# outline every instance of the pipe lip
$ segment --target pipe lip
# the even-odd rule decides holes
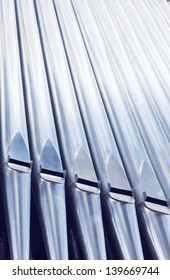
[[[41,172],[40,174],[40,178],[44,179],[43,180],[51,182],[60,184],[64,184],[65,180],[65,178],[63,177],[58,176],[44,173]]]
[[[56,171],[45,169],[40,166],[41,170],[39,174],[41,179],[42,179],[46,181],[54,183],[63,184],[65,183],[66,172],[65,170],[63,171]]]
[[[145,207],[151,211],[158,213],[156,214],[161,214],[170,215],[170,210],[169,205],[167,200],[161,200],[153,197],[147,196],[147,195],[144,191],[143,196],[143,200],[140,200],[136,205],[137,208],[143,206],[141,207]]]
[[[75,178],[76,182],[75,183],[76,187],[82,191],[91,193],[96,194],[100,195],[98,194],[100,194],[100,190],[99,186],[100,182],[96,182],[88,180],[83,178],[79,178],[77,174],[75,174]]]
[[[15,171],[20,172],[27,173],[31,173],[32,167],[32,161],[29,162],[21,161],[17,159],[10,158],[10,156],[8,156],[8,161],[3,163],[4,164],[0,165],[0,171],[4,169],[4,168],[8,168]]]
[[[77,174],[75,174],[74,178],[75,178],[74,182],[70,183],[68,187],[67,186],[67,191],[68,191],[73,187],[74,187],[79,190],[85,192],[91,193],[93,194],[100,195],[101,192],[99,186],[100,188],[100,181],[96,182],[87,180],[85,179],[79,178]]]
[[[121,194],[110,192],[109,191],[109,196],[113,199],[115,200],[124,203],[122,202],[130,204],[135,204],[135,200],[133,196],[132,196]]]
[[[14,159],[9,157],[9,159],[7,163],[5,165],[7,166],[11,169],[17,171],[26,173],[30,173],[31,171],[32,166],[32,162],[26,162]]]
[[[78,183],[76,182],[75,184],[78,189],[85,192],[92,193],[98,195],[100,194],[100,189],[96,187],[90,186],[80,183]]]
[[[167,206],[151,202],[147,201],[145,201],[144,204],[148,209],[161,214],[170,215],[170,209],[168,208],[168,204]]]
[[[134,204],[135,202],[135,200],[133,196],[133,191],[126,188],[118,187],[114,186],[113,188],[109,182],[108,184],[110,191],[108,192],[110,197],[115,200],[120,201],[118,202],[123,202],[131,204]]]
[[[155,197],[147,196],[147,194],[145,191],[143,194],[144,204],[147,208],[151,210],[159,213],[164,214],[170,215],[170,209],[168,203],[169,202],[165,199],[159,199]]]

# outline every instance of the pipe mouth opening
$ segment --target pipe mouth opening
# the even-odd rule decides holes
[[[168,202],[165,200],[163,200],[156,198],[148,196],[146,196],[145,202],[144,202],[146,207],[149,209],[154,211],[157,212],[164,214],[170,215],[170,210],[168,206]]]
[[[123,189],[124,188],[111,187],[110,190],[109,194],[111,198],[112,198],[118,201],[123,202],[129,203],[131,204],[135,203],[135,198],[134,200],[133,194],[131,190]]]
[[[100,191],[98,182],[96,182],[88,180],[81,178],[77,178],[76,184],[77,188],[83,191],[92,193],[96,194],[100,194]]]
[[[44,180],[60,184],[64,184],[65,180],[65,171],[63,172],[55,171],[42,168],[41,167],[40,177]]]
[[[26,162],[18,160],[11,158],[9,158],[9,160],[7,164],[9,167],[10,168],[17,171],[26,173],[30,173],[31,171],[32,163],[30,162]]]
[[[165,200],[158,199],[153,197],[147,196],[145,201],[156,204],[168,207],[167,201]]]

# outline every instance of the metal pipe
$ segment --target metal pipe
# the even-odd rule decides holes
[[[157,5],[155,0],[154,2],[150,0],[151,1],[146,1],[144,0],[144,2],[146,6],[153,18],[162,35],[168,44],[169,46],[170,44],[170,25],[167,24],[167,21],[165,15],[161,12],[161,8]]]
[[[29,259],[30,229],[30,213],[31,173],[31,162],[30,157],[25,113],[21,75],[16,25],[15,12],[13,1],[8,0],[6,1],[0,1],[0,132],[1,136],[0,147],[0,162],[1,184],[5,210],[9,244],[11,259]]]
[[[167,23],[170,28],[170,6],[169,1],[164,0],[166,1],[156,0],[155,2],[152,0],[150,0],[153,6],[156,6],[154,5],[158,6],[161,12],[166,20]]]
[[[128,62],[126,65],[128,68],[129,72],[128,79],[125,73],[125,68],[121,66],[121,70],[123,74],[124,83],[130,90],[126,91],[126,98],[129,105],[135,121],[136,122],[146,149],[158,178],[166,195],[168,202],[170,198],[170,191],[169,187],[170,181],[169,171],[170,165],[168,154],[169,154],[170,145],[160,124],[154,113],[150,109],[145,97],[145,87],[140,83],[136,83],[134,78],[129,79],[131,74],[133,74],[130,67]],[[118,9],[118,14],[124,18],[118,3],[115,8],[109,0],[109,4],[108,9],[109,12],[111,8],[111,14],[114,15],[116,27],[121,37],[122,43],[126,48],[127,53],[132,52],[129,56],[135,67],[136,77],[140,77],[140,73],[137,66],[140,60],[140,64],[143,58],[142,53],[141,54],[141,58],[138,57],[138,61],[134,60],[132,55],[139,56],[137,49],[137,45],[132,43],[133,38],[136,42],[135,36],[131,37],[129,34],[133,34],[132,28],[131,28],[127,19],[125,20],[123,24],[118,21],[117,14],[114,9]],[[148,65],[143,65],[140,70],[142,73],[148,71],[149,67],[152,69],[151,65],[147,64]],[[143,107],[145,110],[145,114],[143,114]],[[149,70],[148,75],[152,74]],[[155,84],[157,79],[154,79]],[[112,43],[112,48],[114,47]],[[141,51],[143,49],[140,47]],[[126,35],[128,32],[128,36]],[[131,39],[130,41],[129,36]],[[113,21],[113,15],[112,18]]]
[[[126,90],[121,81],[117,75],[120,72],[115,62],[110,63],[109,51],[101,35],[99,21],[95,22],[95,18],[91,8],[86,1],[72,0],[74,9],[82,34],[92,66],[96,78],[99,86],[102,99],[117,143],[129,179],[134,191],[139,219],[138,221],[141,231],[142,239],[148,244],[146,249],[152,253],[152,258],[169,258],[169,246],[166,238],[164,238],[164,230],[158,232],[158,236],[154,228],[155,220],[159,212],[159,219],[169,224],[169,219],[167,214],[170,214],[165,196],[155,174],[141,138],[125,98],[122,92]],[[108,14],[104,12],[104,7],[101,5],[101,10],[103,15],[102,19]],[[161,207],[162,203],[166,207]],[[96,45],[100,47],[95,48]],[[99,18],[101,18],[99,13]]]
[[[68,216],[69,218],[69,226],[68,233],[72,243],[72,247],[76,243],[79,256],[76,256],[76,252],[70,253],[70,258],[97,259],[106,259],[104,235],[101,210],[100,195],[100,190],[88,146],[81,118],[77,103],[66,57],[53,5],[51,1],[47,0],[36,0],[35,3],[39,28],[46,66],[47,74],[50,88],[51,98],[55,121],[59,139],[59,143],[64,167],[67,171],[66,186]]]
[[[127,179],[111,129],[108,122],[107,116],[98,92],[98,89],[86,51],[76,20],[72,7],[69,1],[54,1],[56,12],[70,69],[77,99],[81,113],[84,126],[97,175],[101,182],[102,208],[107,239],[108,239],[112,254],[118,258],[122,259],[143,258],[140,252],[138,256],[138,249],[141,245],[138,230],[134,201],[129,183]],[[135,243],[132,233],[132,226],[135,233]],[[127,234],[125,239],[122,233],[125,230]],[[130,212],[131,219],[125,219],[130,214],[127,212]]]
[[[162,36],[159,30],[155,24],[155,22],[150,16],[143,1],[138,1],[137,6],[135,1],[131,0],[126,2],[126,5],[120,1],[121,5],[126,12],[129,16],[129,18],[134,18],[133,23],[138,24],[138,29],[134,31],[138,34],[138,30],[140,29],[140,43],[143,49],[148,48],[150,49],[152,53],[157,52],[160,57],[160,59],[167,67],[169,72],[169,66],[170,66],[168,53],[170,52],[169,46]],[[156,113],[168,139],[170,142],[170,131],[169,114],[170,116],[169,107],[169,101],[165,94],[162,90],[156,88],[150,81],[146,71],[145,70],[144,78],[142,82],[145,88],[149,89],[144,91],[145,95],[151,110]],[[145,42],[144,47],[141,43],[141,38]],[[159,93],[155,94],[158,90],[159,90]]]
[[[33,160],[32,183],[42,229],[47,255],[49,259],[68,259],[67,231],[66,222],[65,188],[65,174],[62,165],[53,116],[44,64],[35,12],[34,8],[33,1],[24,1],[16,0],[16,10],[19,42],[20,48],[20,57],[22,65],[23,82],[24,86],[26,112],[31,153]]]
[[[157,119],[150,110],[146,101],[145,96],[145,89],[141,83],[138,72],[136,73],[137,70],[136,65],[136,60],[134,61],[132,52],[129,48],[127,44],[128,38],[124,39],[124,44],[122,44],[123,37],[122,30],[118,24],[119,16],[117,19],[117,12],[111,18],[105,6],[98,2],[99,5],[93,10],[96,15],[99,14],[98,18],[99,19],[99,25],[102,31],[102,35],[107,45],[109,52],[109,58],[111,59],[112,63],[117,64],[117,72],[122,74],[117,74],[120,81],[125,90],[123,91],[129,107],[132,94],[134,94],[134,99],[136,99],[139,107],[138,108],[145,119],[146,125],[148,128],[148,137],[144,136],[142,138],[144,142],[147,153],[148,153],[156,174],[159,180],[168,199],[169,199],[168,174],[168,160],[166,153],[165,158],[163,165],[161,162],[161,170],[159,169],[157,164],[155,161],[159,162],[162,153],[159,149],[166,149],[165,145],[162,146],[162,142],[159,136],[161,131],[162,136],[167,144],[167,148],[170,146],[159,123],[154,119]],[[155,79],[151,81],[157,84],[157,79],[153,75],[149,77]],[[141,109],[147,107],[145,116]],[[141,69],[149,68],[146,67],[148,66],[152,69],[148,63]],[[106,15],[101,20],[101,16],[105,11]],[[158,145],[154,147],[155,152],[150,148],[154,145]],[[143,120],[139,121],[139,125],[143,125]],[[132,110],[134,110],[134,106],[132,103],[131,106]],[[150,144],[145,143],[147,138]],[[149,126],[152,126],[152,133],[150,130]],[[133,61],[134,69],[130,62]],[[157,133],[157,139],[154,137]],[[147,120],[151,120],[152,124]],[[144,125],[142,129],[146,129]],[[114,37],[114,44],[113,39],[109,39]],[[141,47],[139,44],[139,50]],[[94,1],[89,3],[92,4]],[[126,24],[128,27],[128,22]],[[119,15],[123,16],[122,14]]]

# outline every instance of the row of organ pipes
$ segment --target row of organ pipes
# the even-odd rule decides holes
[[[1,186],[0,207],[0,259],[92,259],[96,260],[107,259],[170,259],[170,93],[170,19],[170,4],[165,0],[118,0],[28,0],[0,0],[0,182]]]

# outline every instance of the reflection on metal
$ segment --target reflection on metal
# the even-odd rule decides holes
[[[114,140],[99,93],[87,55],[70,2],[71,1],[55,1],[56,10],[67,54],[73,81],[75,86],[76,94],[85,128],[91,152],[92,150],[94,139],[98,151],[92,155],[98,178],[101,179],[101,187],[103,219],[105,227],[105,231],[108,236],[109,245],[113,243],[114,252],[119,258],[128,259],[142,258],[142,251],[138,229],[135,209],[135,205],[132,206],[127,199],[125,200],[124,195],[120,196],[118,201],[114,196],[110,196],[111,190],[114,194],[114,189],[117,188],[121,192],[126,191],[126,196],[131,196],[131,190]],[[113,211],[116,212],[122,211],[122,219],[117,224],[113,215]],[[130,208],[132,219],[125,219],[126,213],[123,208],[125,201],[127,204],[126,209]],[[121,235],[122,229],[122,222],[124,225],[124,229],[127,233],[126,239]],[[113,235],[108,234],[112,227]],[[137,229],[132,236],[132,231],[136,227]],[[90,93],[90,98],[88,97],[88,93]],[[100,145],[102,145],[102,149],[101,151]],[[73,43],[76,39],[76,44]],[[100,162],[100,168],[98,162]]]
[[[68,231],[69,233],[70,242],[73,243],[70,233],[72,232],[77,240],[77,245],[80,252],[81,258],[88,259],[106,259],[106,255],[105,248],[100,199],[100,192],[97,181],[82,123],[81,118],[76,101],[74,90],[61,38],[59,28],[57,24],[55,13],[52,2],[48,0],[35,0],[40,31],[46,64],[54,115],[56,124],[64,167],[67,171],[67,182],[66,186],[67,200],[68,217],[69,227]]]
[[[34,218],[30,222],[31,184],[43,236],[41,245],[46,247],[47,259],[170,259],[170,94],[170,6],[167,0],[105,0],[15,0],[0,0],[0,162],[2,198],[4,202],[5,216],[0,207],[0,258],[8,258],[8,245],[11,259],[43,258],[42,252],[34,240],[41,230],[34,226]],[[30,225],[33,230],[33,245],[36,250],[30,246]],[[8,243],[5,226],[3,219],[7,221]],[[31,218],[37,215],[33,212]]]
[[[107,25],[103,26],[105,17],[108,21],[109,15],[102,1],[98,1],[101,6],[95,9],[91,9],[90,5],[86,1],[72,0],[75,13],[77,17],[82,34],[93,69],[96,78],[98,83],[105,108],[109,118],[111,127],[116,139],[131,185],[134,190],[137,206],[137,211],[141,212],[141,203],[145,209],[145,207],[160,213],[166,214],[170,214],[164,194],[155,174],[141,138],[123,93],[126,93],[126,89],[117,75],[121,70],[118,69],[111,51],[109,47],[109,39],[110,33],[103,42],[101,35],[105,36],[104,27],[107,29]],[[149,232],[146,231],[145,236],[146,242],[149,238],[149,243],[150,251],[155,251],[154,258],[160,258],[160,243],[155,244],[154,240],[156,237],[151,238]],[[95,23],[92,11],[98,11],[98,19],[96,13],[96,21],[101,27],[101,34],[99,31],[98,27]],[[147,223],[142,215],[140,215],[139,226],[144,223],[147,228]],[[166,252],[166,256],[169,255],[169,248],[165,243]],[[160,207],[160,202],[164,203],[167,207]],[[113,59],[113,64],[109,63],[109,58]],[[134,76],[131,82],[135,83],[136,81]],[[97,6],[97,1],[90,1],[93,3]],[[148,218],[149,224],[153,222]],[[99,47],[95,50],[96,43]],[[118,51],[114,51],[115,57]],[[152,201],[149,205],[147,201]],[[164,214],[161,219],[165,219]],[[105,50],[109,51],[107,56],[107,54]],[[119,113],[123,111],[123,115]],[[141,227],[141,231],[143,231],[143,227]],[[104,45],[104,42],[108,43]]]
[[[12,259],[29,259],[30,217],[30,195],[31,167],[27,132],[23,94],[20,67],[17,34],[13,1],[0,1],[0,137],[0,158],[1,184],[4,204],[10,253]]]
[[[60,155],[55,128],[48,88],[43,59],[36,20],[34,6],[32,1],[22,1],[16,0],[16,10],[21,58],[25,98],[25,103],[28,126],[28,130],[30,141],[30,150],[33,161],[32,180],[33,191],[35,196],[35,201],[37,205],[42,228],[43,235],[47,253],[48,259],[68,259],[66,220],[66,213],[64,176]],[[30,20],[32,24],[30,27]]]
[[[168,71],[162,59],[161,61],[160,68],[156,67],[157,73],[155,70],[155,66],[148,62],[150,60],[154,63],[160,56],[155,51],[155,58],[153,59],[149,56],[147,51],[149,48],[142,48],[142,44],[139,44],[138,38],[135,33],[135,31],[130,24],[129,17],[125,16],[121,5],[112,5],[111,1],[109,1],[108,9],[112,15],[113,11],[115,16],[115,24],[121,37],[121,42],[125,48],[126,51],[133,52],[133,59],[131,55],[127,64],[126,62],[126,72],[128,69],[128,77],[124,75],[124,84],[127,89],[125,97],[129,105],[135,121],[137,125],[144,144],[159,180],[163,188],[167,198],[169,201],[170,195],[169,189],[170,181],[170,163],[169,159],[170,145],[162,127],[154,111],[150,109],[145,94],[147,90],[141,80],[143,80],[142,74],[145,73],[150,77],[151,81],[153,76],[155,81],[157,79],[158,83],[163,89],[164,92],[159,92],[164,99],[164,94],[167,94],[165,81],[169,83],[166,72]],[[119,22],[115,8],[120,16],[122,16],[124,20],[124,24]],[[132,73],[132,66],[136,76],[136,79]],[[152,47],[149,43],[150,47],[149,54],[151,53]],[[158,70],[160,73],[161,66],[162,64],[162,70],[159,76]],[[145,115],[143,112],[141,105],[145,110]],[[167,99],[166,102],[169,107],[169,102]],[[157,102],[160,107],[159,98]],[[163,111],[164,106],[159,109]],[[140,62],[140,71],[138,66]],[[169,109],[167,114],[170,115]],[[122,26],[126,25],[126,29]],[[166,70],[164,75],[163,77],[164,70]],[[128,29],[128,36],[126,35]]]

